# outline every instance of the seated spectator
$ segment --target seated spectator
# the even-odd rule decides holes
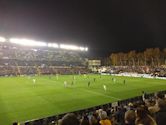
[[[148,108],[148,110],[151,116],[154,117],[156,112],[159,110],[158,106],[154,103],[156,103],[155,100],[147,100],[145,103],[145,104]]]
[[[124,116],[125,122],[125,124],[128,125],[135,125],[135,120],[136,116],[135,115],[135,111],[133,110],[129,110],[125,112],[125,118]]]
[[[124,124],[125,123],[124,119],[124,115],[126,111],[126,110],[122,105],[117,107],[117,112],[116,110],[115,114],[117,118],[117,122],[121,124]]]
[[[81,119],[81,124],[79,125],[90,125],[88,116],[86,115],[82,117],[84,118]]]
[[[155,105],[149,105],[147,104],[148,102],[145,103],[148,105],[148,109],[152,115],[153,115],[161,109],[159,108],[158,103],[159,101],[164,99],[164,95],[159,92],[160,93],[156,93],[155,95],[156,103]]]
[[[163,94],[160,92],[159,92],[155,94],[155,96],[157,100],[164,99],[164,94]]]
[[[69,113],[65,115],[62,119],[60,123],[60,125],[80,125],[79,121],[75,115],[76,114],[70,113]]]
[[[100,109],[99,114],[100,122],[99,120],[100,125],[112,125],[110,120],[108,119],[107,114],[105,111],[101,110]]]
[[[143,105],[141,106],[136,109],[136,116],[135,125],[141,125],[139,124],[144,125],[157,125],[154,119],[149,115],[145,109],[145,108]]]
[[[114,113],[111,117],[111,121],[112,125],[119,125],[119,123],[117,121],[116,115]]]
[[[97,114],[95,113],[91,116],[90,121],[90,125],[100,125],[99,122],[98,117],[97,119]]]
[[[156,121],[158,125],[165,125],[166,123],[166,104],[165,100],[159,100],[157,106],[158,104],[159,110],[156,114]]]

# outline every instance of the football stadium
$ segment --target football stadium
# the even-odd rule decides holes
[[[166,13],[166,0],[152,0],[148,1],[144,0],[98,0],[37,0],[0,0],[0,125],[166,125]]]
[[[78,119],[85,121],[89,117],[97,117],[95,112],[107,114],[112,123],[117,122],[123,124],[124,120],[124,115],[128,108],[135,108],[136,105],[148,105],[150,113],[154,114],[155,106],[155,99],[158,98],[164,99],[166,92],[166,81],[165,77],[166,73],[164,66],[157,66],[158,60],[153,62],[156,66],[143,66],[136,64],[131,59],[132,65],[127,64],[122,66],[127,60],[115,60],[116,56],[121,54],[113,53],[110,57],[112,60],[112,66],[101,66],[100,61],[92,60],[88,60],[87,53],[89,47],[81,47],[73,45],[69,45],[52,43],[41,42],[33,40],[13,38],[9,39],[0,36],[0,79],[0,115],[1,113],[0,122],[1,125],[9,125],[13,124],[28,125],[58,125],[65,115],[70,115],[67,113],[75,113]],[[163,106],[166,103],[161,102]],[[148,60],[147,63],[151,63]],[[99,117],[105,117],[104,115]],[[122,64],[115,64],[120,63]]]

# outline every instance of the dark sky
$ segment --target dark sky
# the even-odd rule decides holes
[[[117,52],[121,51],[125,52],[134,49],[140,51],[146,48],[151,47],[158,47],[162,48],[166,47],[166,0],[74,0],[30,0],[0,0],[0,35],[8,37],[25,37],[31,39],[41,40],[53,42],[66,43],[71,44],[84,45],[88,46],[90,50],[89,53],[104,56],[111,52]]]

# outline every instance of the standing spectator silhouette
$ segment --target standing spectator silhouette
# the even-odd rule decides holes
[[[165,100],[159,100],[157,106],[158,104],[159,110],[156,114],[156,121],[158,125],[165,125],[166,123],[166,104]]]
[[[60,123],[60,125],[80,125],[79,121],[75,115],[76,114],[70,113],[69,113],[65,115],[62,119]]]
[[[141,106],[137,108],[136,111],[136,116],[135,125],[141,125],[139,124],[144,125],[157,125],[154,119],[149,115],[145,109],[145,107],[143,106]]]

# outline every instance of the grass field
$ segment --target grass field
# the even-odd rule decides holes
[[[0,80],[0,125],[11,125],[15,121],[24,121],[34,119],[41,118],[53,115],[77,110],[95,106],[119,100],[121,100],[139,95],[141,95],[141,91],[143,90],[147,92],[153,92],[161,90],[166,90],[166,80],[152,79],[138,78],[120,77],[116,77],[116,84],[112,80],[113,76],[103,75],[100,79],[100,75],[89,75],[88,74],[89,78],[85,78],[85,76],[81,75],[75,75],[75,81],[74,85],[66,88],[64,86],[64,81],[67,81],[67,83],[71,83],[73,79],[73,75],[64,75],[58,77],[58,81],[56,76],[48,77],[50,76],[38,76],[31,78],[27,76],[23,77],[1,77]],[[105,92],[103,88],[103,84],[107,86],[107,91]],[[33,83],[33,79],[36,79],[36,84]],[[123,84],[124,79],[126,80],[126,84]],[[88,83],[90,80],[90,85],[88,88]],[[94,77],[96,80],[94,83]]]

